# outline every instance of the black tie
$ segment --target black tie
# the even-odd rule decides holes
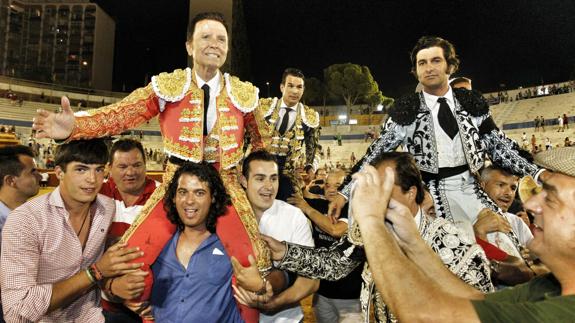
[[[452,139],[453,139],[458,132],[458,127],[457,122],[445,98],[441,97],[437,100],[440,104],[438,112],[438,120],[440,125],[447,135]]]
[[[204,94],[203,109],[204,107],[203,116],[203,134],[204,136],[208,134],[207,123],[207,115],[209,106],[210,96],[210,88],[207,83],[202,86],[202,87]]]
[[[289,113],[291,110],[292,109],[285,107],[287,108],[282,108],[285,109],[285,112],[280,125],[279,131],[280,135],[282,135],[283,136],[287,129],[289,121]]]

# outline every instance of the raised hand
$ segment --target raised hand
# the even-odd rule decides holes
[[[253,308],[265,309],[265,304],[269,302],[273,295],[273,290],[271,284],[268,282],[266,282],[266,291],[264,295],[259,295],[253,292],[248,291],[239,286],[232,285],[234,292],[234,296],[239,303]]]
[[[130,300],[139,297],[144,290],[145,285],[144,280],[149,273],[141,270],[137,270],[135,271],[112,279],[114,280],[107,284],[106,285],[113,295],[121,298],[124,300]]]
[[[32,129],[36,131],[36,138],[65,139],[69,137],[73,130],[75,121],[75,117],[70,105],[70,103],[67,97],[61,97],[61,105],[62,111],[58,113],[47,111],[43,109],[38,109],[33,121]]]
[[[332,221],[332,223],[337,223],[337,219],[340,217],[341,211],[343,207],[347,201],[346,200],[343,196],[338,194],[338,195],[334,200],[329,203],[328,210],[328,214],[330,217]]]
[[[496,232],[509,233],[512,229],[510,225],[505,218],[497,214],[490,209],[484,208],[486,209],[481,210],[473,227],[475,235],[484,240],[486,240],[487,233]]]
[[[242,266],[240,262],[236,258],[232,256],[231,258],[231,262],[233,269],[234,274],[236,278],[237,284],[250,291],[259,291],[264,285],[264,281],[261,277],[255,259],[252,255],[248,255],[248,259],[250,266],[246,267]]]
[[[303,213],[308,214],[309,209],[310,207],[309,205],[301,195],[297,194],[293,194],[292,196],[287,198],[287,202],[295,206],[300,209]]]
[[[418,229],[412,213],[407,206],[393,199],[391,199],[388,206],[385,218],[388,222],[395,237],[399,244],[402,248],[415,241],[420,239],[420,233]]]
[[[114,277],[132,272],[134,269],[138,269],[143,266],[143,263],[130,263],[128,262],[143,256],[143,253],[138,247],[126,248],[127,243],[116,243],[107,250],[95,265],[105,278]]]
[[[393,169],[386,167],[383,180],[380,176],[379,172],[372,166],[366,166],[363,170],[353,175],[353,177],[356,181],[353,196],[350,201],[352,215],[359,225],[364,220],[374,216],[383,221],[385,218],[385,212],[388,206],[393,188],[395,175]]]
[[[261,237],[267,244],[270,250],[272,260],[278,261],[283,259],[287,250],[286,246],[284,243],[277,240],[271,237],[262,234]]]

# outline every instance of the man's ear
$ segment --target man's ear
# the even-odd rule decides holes
[[[240,178],[240,182],[241,186],[245,189],[247,189],[247,180],[244,175],[241,175]]]
[[[417,194],[417,188],[415,186],[411,186],[409,190],[408,191],[409,199],[410,201],[415,203],[416,198]]]
[[[4,186],[11,186],[13,185],[15,181],[14,180],[14,176],[12,175],[5,175],[3,179],[2,177],[3,185]]]
[[[189,56],[192,56],[193,51],[192,40],[191,38],[190,40],[186,41],[185,44],[186,49]]]
[[[61,181],[63,179],[64,173],[64,172],[60,166],[56,166],[54,169],[54,172],[57,178]]]

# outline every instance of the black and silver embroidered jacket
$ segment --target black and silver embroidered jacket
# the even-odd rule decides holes
[[[488,103],[479,92],[462,89],[452,89],[455,103],[455,116],[458,124],[465,157],[471,173],[479,171],[484,164],[486,153],[495,165],[497,165],[515,175],[521,176],[530,175],[535,176],[540,169],[531,162],[531,156],[526,152],[521,150],[516,142],[506,137],[504,133],[497,128],[490,114]],[[431,110],[427,107],[422,93],[414,93],[396,101],[389,114],[379,138],[370,145],[364,157],[357,162],[351,170],[350,174],[340,187],[340,192],[349,198],[351,186],[351,175],[370,163],[377,156],[384,152],[392,151],[401,145],[414,156],[415,161],[421,171],[437,174],[439,170],[437,151]]]

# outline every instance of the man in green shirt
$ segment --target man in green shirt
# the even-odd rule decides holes
[[[351,211],[361,230],[367,256],[377,288],[400,321],[407,322],[429,321],[448,322],[570,322],[575,321],[575,229],[575,147],[565,147],[544,152],[535,156],[535,162],[548,170],[539,175],[542,187],[522,187],[525,208],[534,215],[534,238],[528,246],[552,272],[524,284],[492,294],[483,294],[464,283],[444,267],[441,261],[422,240],[406,207],[390,197],[394,181],[394,172],[388,169],[382,177],[373,167],[367,167],[361,172],[356,174],[357,184],[351,203]]]

